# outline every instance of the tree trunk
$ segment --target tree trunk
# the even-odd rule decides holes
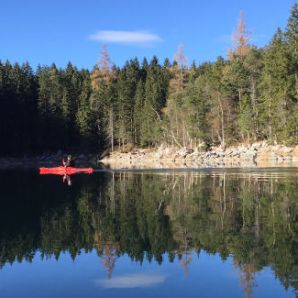
[[[225,148],[225,142],[224,125],[224,112],[221,100],[220,99],[220,94],[218,94],[218,97],[217,97],[221,113],[221,145],[224,150]]]
[[[254,140],[256,141],[257,139],[258,133],[259,135],[257,121],[258,113],[256,105],[256,83],[254,78],[252,78],[251,81],[251,97],[250,95],[253,112],[253,116],[254,128]]]

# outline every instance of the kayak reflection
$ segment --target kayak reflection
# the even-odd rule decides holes
[[[67,183],[68,186],[71,186],[72,184],[72,183],[71,179],[69,175],[65,174],[63,177],[63,183]]]

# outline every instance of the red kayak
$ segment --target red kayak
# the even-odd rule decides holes
[[[93,173],[93,169],[91,168],[78,168],[70,167],[58,166],[60,167],[55,167],[49,168],[43,167],[39,168],[39,173],[43,175],[46,174],[65,175],[70,175],[78,173],[84,173],[91,174]]]

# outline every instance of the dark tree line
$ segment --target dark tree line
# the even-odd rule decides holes
[[[242,16],[235,32],[235,47],[229,51],[228,60],[220,57],[214,62],[207,62],[197,66],[193,63],[189,68],[181,45],[172,64],[168,58],[161,64],[155,56],[148,62],[146,58],[140,63],[137,58],[127,61],[122,68],[111,65],[107,50],[103,48],[100,59],[92,71],[76,69],[70,62],[65,69],[60,69],[55,66],[40,66],[34,72],[28,63],[22,65],[0,62],[0,121],[1,155],[20,155],[59,150],[97,150],[121,148],[126,150],[133,146],[157,146],[163,143],[183,146],[204,148],[209,145],[220,145],[225,146],[233,143],[266,140],[272,143],[294,144],[298,142],[298,4],[293,5],[286,29],[278,29],[269,44],[263,48],[257,48],[249,44],[244,22]]]
[[[39,66],[35,73],[28,63],[21,65],[17,64],[11,65],[8,61],[4,64],[0,62],[0,99],[1,105],[0,114],[0,133],[2,145],[0,151],[1,155],[22,154],[27,154],[45,151],[50,151],[59,149],[76,147],[82,145],[91,145],[96,140],[95,136],[91,138],[92,132],[91,119],[88,114],[90,110],[89,105],[89,99],[91,94],[90,75],[87,70],[78,70],[69,63],[65,70],[59,69],[53,64],[51,67],[43,66]]]

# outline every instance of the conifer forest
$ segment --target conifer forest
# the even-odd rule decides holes
[[[290,12],[286,27],[277,29],[269,44],[262,48],[255,47],[251,41],[242,14],[234,32],[234,44],[225,57],[218,57],[215,61],[198,64],[188,62],[184,52],[183,44],[179,45],[174,58],[161,61],[155,56],[150,59],[144,58],[141,62],[136,58],[129,59],[121,68],[112,64],[107,47],[103,45],[98,61],[92,70],[78,68],[69,62],[65,68],[58,68],[54,63],[50,66],[40,65],[34,70],[29,63],[20,64],[7,61],[0,61],[0,133],[1,143],[0,152],[2,156],[27,155],[60,150],[94,151],[113,150],[124,146],[154,147],[164,144],[204,149],[214,145],[227,146],[238,143],[265,140],[273,144],[293,145],[298,143],[298,4],[296,3]]]

